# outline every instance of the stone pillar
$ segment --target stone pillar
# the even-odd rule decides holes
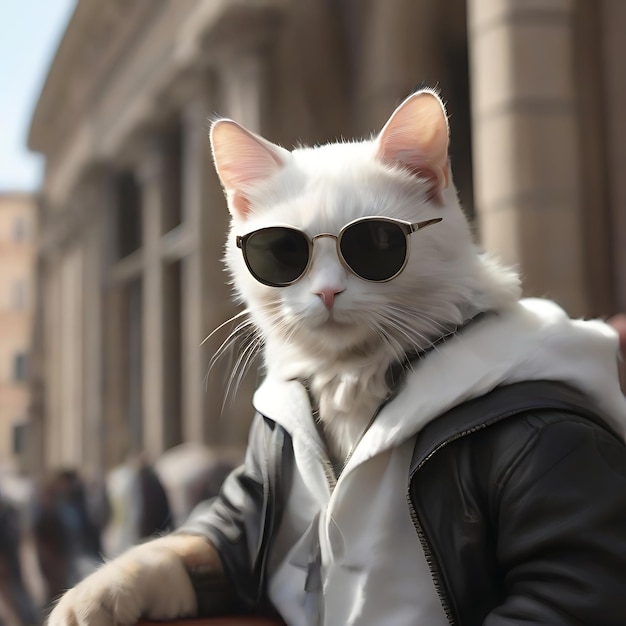
[[[44,263],[46,264],[45,283],[42,290],[45,303],[43,327],[44,360],[43,375],[45,382],[45,404],[47,409],[44,426],[44,435],[45,447],[44,452],[47,467],[57,467],[61,465],[61,450],[63,435],[61,416],[60,390],[63,381],[59,365],[61,352],[61,339],[59,331],[61,315],[61,300],[60,261],[53,252],[47,251]]]
[[[162,221],[164,194],[164,161],[161,144],[155,140],[149,144],[138,169],[138,174],[142,187],[142,237],[143,265],[142,302],[142,395],[143,417],[143,447],[151,460],[164,451],[164,404],[163,400],[164,370],[163,285],[163,270],[160,252],[160,241],[162,233]]]
[[[370,0],[353,4],[363,23],[357,63],[357,116],[362,129],[380,129],[394,109],[422,80],[431,86],[440,85],[450,69],[446,66],[445,37],[456,28],[458,11],[457,1],[423,0],[386,0],[382,2]]]
[[[224,66],[220,78],[220,83],[222,90],[221,97],[224,113],[253,132],[261,133],[265,116],[265,101],[263,89],[266,64],[265,55],[253,49],[249,52],[243,52],[228,61]]]
[[[54,332],[58,333],[60,340],[60,360],[52,362],[52,366],[60,370],[60,415],[61,432],[59,461],[64,467],[80,466],[85,462],[83,444],[84,436],[83,403],[84,362],[83,357],[83,316],[82,307],[83,261],[82,250],[75,239],[71,244],[63,248],[59,270],[60,289],[59,293],[61,298],[59,323]]]
[[[611,240],[612,248],[614,304],[616,311],[626,312],[626,186],[624,182],[624,172],[626,172],[626,121],[624,115],[626,104],[626,82],[623,61],[626,50],[626,40],[624,36],[624,27],[626,23],[626,3],[621,0],[604,0],[600,11],[602,32],[605,90],[603,97],[605,126],[607,133],[607,156],[610,206],[611,210]]]
[[[103,405],[103,414],[106,427],[101,444],[105,469],[124,462],[131,450],[134,443],[129,426],[128,387],[128,360],[122,356],[124,347],[128,340],[128,307],[122,286],[108,284],[104,300],[104,372],[106,392]]]
[[[553,297],[574,316],[584,314],[588,306],[583,259],[580,152],[574,76],[573,23],[574,1],[569,0],[468,0],[468,18],[473,130],[474,177],[478,224],[483,246],[510,264],[520,266],[527,294]]]
[[[105,356],[104,351],[105,317],[104,302],[107,253],[106,247],[108,234],[106,219],[115,199],[112,190],[112,174],[106,170],[92,176],[86,183],[84,206],[85,217],[84,234],[82,241],[84,261],[83,286],[84,350],[84,413],[85,435],[83,444],[85,455],[85,466],[97,472],[101,471],[105,465],[105,418],[104,376]],[[119,325],[120,320],[110,320]]]
[[[206,438],[206,429],[204,419],[205,390],[203,380],[207,364],[201,344],[206,333],[203,327],[202,258],[203,241],[202,230],[203,213],[206,209],[205,183],[208,173],[209,163],[207,157],[208,132],[207,123],[211,110],[206,96],[198,95],[190,100],[182,112],[183,133],[182,142],[182,211],[183,225],[189,239],[189,252],[182,260],[181,310],[182,318],[182,420],[183,440],[188,441],[203,442]]]

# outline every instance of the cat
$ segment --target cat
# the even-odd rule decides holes
[[[454,186],[448,157],[449,129],[444,103],[434,90],[425,89],[412,94],[398,106],[380,132],[371,139],[287,150],[226,119],[215,120],[210,131],[213,156],[231,216],[224,258],[237,298],[251,320],[238,326],[242,333],[254,329],[244,353],[261,349],[266,380],[255,395],[255,406],[261,415],[280,414],[279,424],[292,436],[296,468],[285,506],[284,521],[270,557],[269,594],[288,624],[314,624],[327,608],[329,623],[447,623],[407,509],[406,477],[397,480],[410,461],[414,436],[424,424],[464,400],[486,393],[502,382],[546,378],[578,381],[611,401],[616,415],[623,409],[616,391],[603,391],[602,376],[590,375],[594,365],[572,368],[573,358],[553,359],[557,344],[585,353],[598,343],[610,369],[614,348],[604,329],[580,330],[550,304],[520,304],[520,277],[477,248]],[[223,559],[204,534],[203,526],[190,524],[178,532],[130,549],[65,594],[50,616],[49,626],[132,626],[140,615],[163,620],[196,613],[198,600],[188,573],[218,577],[224,574]],[[267,493],[257,462],[258,448],[252,444],[263,424],[254,421],[247,461],[250,483]],[[328,579],[345,581],[324,589],[323,609],[317,595],[320,561]],[[380,621],[370,616],[395,610],[403,606],[410,621]],[[373,598],[395,570],[403,572],[393,579],[394,598]],[[370,499],[388,494],[384,507],[370,506]],[[219,509],[222,517],[249,500]],[[359,529],[353,538],[341,530],[355,526]],[[367,612],[371,619],[359,621],[359,610]],[[350,497],[351,484],[359,498]]]
[[[389,392],[386,376],[391,363],[404,360],[405,355],[426,350],[431,344],[482,311],[500,309],[518,300],[520,294],[519,277],[484,254],[478,254],[457,196],[448,162],[448,123],[443,103],[434,91],[423,90],[410,96],[395,112],[375,140],[296,149],[290,152],[270,143],[228,120],[217,121],[212,128],[212,147],[217,170],[225,190],[232,218],[225,258],[239,301],[246,304],[262,345],[265,369],[282,377],[307,379],[330,452],[335,460],[342,460],[352,450],[373,414]],[[291,224],[311,234],[336,233],[350,221],[372,214],[412,222],[441,216],[442,223],[411,235],[409,263],[394,280],[381,283],[366,282],[349,271],[341,264],[332,241],[319,239],[314,243],[312,264],[304,279],[283,289],[269,288],[250,276],[236,242],[236,235],[274,224]]]

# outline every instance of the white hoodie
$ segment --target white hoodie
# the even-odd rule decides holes
[[[269,564],[269,596],[289,626],[328,625],[443,626],[448,624],[435,589],[408,507],[408,471],[416,436],[424,425],[458,404],[486,393],[500,385],[532,380],[560,381],[575,387],[595,400],[600,415],[626,439],[626,400],[620,390],[617,375],[618,340],[615,331],[602,322],[571,320],[554,302],[527,299],[503,313],[485,316],[430,352],[406,376],[394,399],[385,405],[359,443],[336,482],[312,416],[307,392],[300,382],[279,380],[269,375],[253,397],[256,410],[280,424],[292,436],[295,461],[293,481]]]

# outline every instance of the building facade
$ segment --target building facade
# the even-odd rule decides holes
[[[626,45],[620,34],[626,23],[625,3],[618,0],[362,0],[134,0],[80,0],[53,62],[32,120],[29,146],[47,158],[41,199],[42,238],[38,262],[41,305],[36,319],[31,449],[41,468],[62,465],[110,467],[140,449],[154,457],[182,440],[224,444],[243,440],[251,416],[249,403],[255,368],[241,380],[229,373],[247,358],[235,345],[208,371],[211,358],[233,327],[227,325],[201,345],[202,339],[236,313],[221,262],[228,213],[211,164],[207,141],[208,120],[217,114],[229,117],[285,146],[370,134],[381,126],[396,105],[422,82],[438,86],[449,107],[452,135],[451,154],[456,183],[480,244],[522,270],[527,294],[551,296],[576,316],[607,315],[626,308],[626,191],[620,174],[626,164],[626,125],[621,113],[626,95],[626,81],[618,66]]]
[[[19,469],[20,456],[24,446],[30,406],[29,367],[32,338],[32,323],[35,298],[36,214],[36,200],[31,194],[2,192],[0,196],[0,468]]]

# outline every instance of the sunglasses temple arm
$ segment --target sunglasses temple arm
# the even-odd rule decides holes
[[[444,218],[435,218],[417,223],[411,225],[411,233],[416,231],[424,228],[431,225],[441,222]]]

